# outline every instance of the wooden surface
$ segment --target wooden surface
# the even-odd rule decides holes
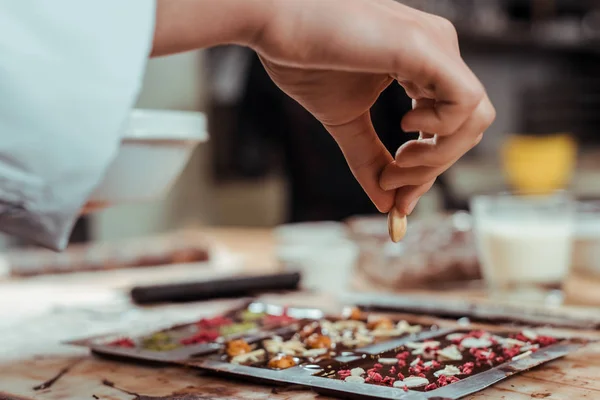
[[[293,390],[274,392],[271,387],[254,385],[205,375],[197,371],[172,368],[141,366],[129,363],[120,363],[92,357],[84,350],[60,345],[56,339],[33,354],[29,351],[32,344],[43,339],[50,329],[43,326],[45,319],[40,317],[40,331],[24,335],[19,348],[13,341],[10,349],[0,347],[0,360],[6,360],[9,349],[13,354],[11,361],[0,362],[0,399],[38,399],[43,400],[66,399],[182,399],[190,400],[211,399],[288,399],[292,400],[327,399],[307,391]],[[515,376],[469,398],[474,399],[507,399],[522,400],[534,398],[553,399],[600,399],[600,344],[593,344],[578,352],[531,371]],[[212,235],[231,249],[244,255],[247,271],[272,270],[277,269],[273,255],[274,245],[269,231],[235,229],[231,230],[211,230]],[[186,315],[189,309],[189,319],[196,318],[198,313],[207,314],[220,312],[225,305],[222,301],[194,305],[158,307],[155,312]],[[329,300],[313,295],[297,294],[285,300],[291,304],[306,305],[332,304]],[[69,370],[49,388],[34,390],[35,386],[54,377],[65,368]],[[62,328],[65,339],[77,337],[76,328],[61,323]],[[564,331],[569,334],[583,334],[600,339],[600,332],[582,332]],[[62,318],[69,320],[68,311],[62,310]],[[585,289],[579,289],[597,292],[597,287],[589,286]],[[26,356],[14,356],[14,351],[22,351]],[[452,293],[464,297],[467,293]],[[77,321],[74,313],[73,321]]]

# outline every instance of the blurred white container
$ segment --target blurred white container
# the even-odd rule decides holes
[[[584,202],[586,201],[577,203],[577,209],[573,250],[572,268],[577,272],[600,277],[600,201],[594,201]]]
[[[154,110],[134,110],[131,114],[126,126],[119,152],[107,171],[103,180],[93,193],[90,200],[99,202],[118,203],[148,200],[159,197],[170,188],[182,171],[189,160],[193,151],[199,143],[207,141],[206,119],[203,113],[176,111]]]
[[[283,225],[275,229],[275,237],[278,244],[277,249],[277,259],[289,270],[299,271],[302,275],[301,286],[306,289],[316,290],[337,295],[343,293],[348,290],[350,280],[354,273],[358,257],[358,248],[354,242],[348,239],[346,225],[336,222],[325,221],[321,222],[300,223]]]

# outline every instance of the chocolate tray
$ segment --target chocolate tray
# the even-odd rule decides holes
[[[563,356],[584,346],[588,342],[577,340],[563,340],[532,353],[517,356],[507,361],[447,385],[424,391],[425,387],[407,390],[401,387],[385,386],[378,384],[355,383],[324,376],[328,370],[340,371],[336,368],[358,368],[366,363],[373,363],[387,353],[411,342],[437,338],[449,334],[458,334],[465,331],[450,329],[441,329],[422,333],[415,337],[398,339],[366,348],[357,349],[357,357],[340,361],[335,360],[330,365],[316,365],[298,366],[282,370],[276,370],[236,364],[225,361],[222,356],[213,355],[185,363],[185,365],[256,382],[305,386],[319,393],[340,398],[357,399],[401,399],[408,400],[431,399],[459,399],[482,390],[510,376]]]
[[[318,309],[288,308],[261,303],[249,303],[246,307],[233,310],[217,317],[165,329],[149,335],[134,338],[112,335],[70,342],[71,344],[89,347],[94,353],[104,356],[173,364],[200,369],[258,382],[304,386],[321,393],[346,398],[367,399],[459,399],[488,387],[509,376],[563,356],[584,346],[588,341],[577,339],[562,339],[528,330],[509,329],[497,326],[485,331],[411,324],[404,320],[365,313],[353,308],[339,316],[328,316]],[[253,329],[211,337],[203,342],[172,346],[173,341],[164,341],[165,337],[177,339],[202,336],[206,327],[226,320],[228,329],[239,323],[246,323],[249,319],[257,322]],[[149,349],[144,343],[147,338],[154,338]],[[153,349],[158,343],[166,348]]]

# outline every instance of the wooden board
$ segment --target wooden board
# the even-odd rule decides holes
[[[306,400],[327,398],[310,392],[287,389],[274,393],[273,388],[224,379],[191,370],[142,366],[99,359],[88,354],[85,350],[56,345],[47,348],[37,357],[28,356],[8,362],[2,362],[3,354],[0,346],[0,399],[58,400],[69,399],[112,399],[120,400],[137,399],[156,400],[267,399]],[[596,343],[566,357],[536,369],[510,378],[469,398],[487,400],[502,400],[548,399],[555,400],[588,399],[600,399],[600,343]],[[216,235],[220,241],[248,256],[252,271],[266,272],[274,270],[272,255],[273,246],[269,233],[240,230],[235,230],[230,233],[223,231]],[[284,300],[299,306],[332,305],[331,301],[312,295],[298,295],[288,297]],[[73,366],[49,388],[36,390],[32,388],[54,377],[67,366]],[[202,303],[201,308],[205,311],[222,309],[222,303]],[[576,335],[584,333],[600,340],[600,332],[586,332],[562,331]],[[25,338],[19,348],[26,349],[35,337]],[[71,339],[78,335],[69,330],[64,335],[64,339]],[[0,303],[14,302],[14,298],[1,300]],[[472,298],[465,293],[456,293],[453,295]],[[114,387],[107,386],[103,381],[113,382]],[[195,306],[188,306],[193,312]]]

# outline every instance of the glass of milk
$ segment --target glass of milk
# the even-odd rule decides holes
[[[572,267],[574,271],[589,278],[600,278],[600,201],[581,201],[577,203],[572,261]]]
[[[543,294],[560,288],[569,271],[573,236],[575,208],[573,199],[566,193],[558,192],[551,194],[513,194],[507,193],[477,196],[471,200],[471,210],[473,215],[479,257],[484,278],[492,296],[500,295],[506,299],[524,299],[519,295]]]

